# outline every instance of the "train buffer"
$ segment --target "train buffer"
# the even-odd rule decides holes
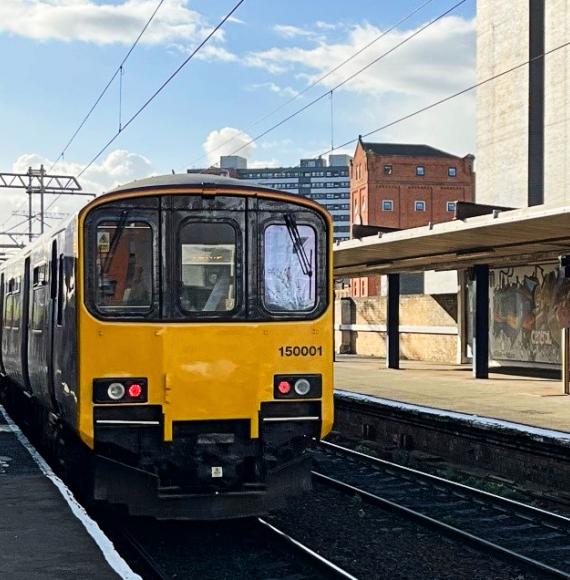
[[[70,491],[53,472],[6,413],[0,405],[0,577],[12,580],[59,580],[63,578],[73,578],[105,580],[124,578],[134,579],[139,578],[127,565],[104,534],[76,501]]]

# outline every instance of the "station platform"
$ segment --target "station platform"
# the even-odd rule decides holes
[[[497,369],[490,368],[489,379],[473,379],[470,366],[455,366],[413,361],[401,361],[401,370],[386,369],[384,359],[347,355],[337,355],[335,365],[335,388],[401,402],[502,420],[555,431],[570,432],[570,396],[564,395],[561,380],[508,375]]]
[[[132,571],[97,525],[77,502],[70,491],[53,472],[6,413],[0,405],[0,578],[15,580],[87,579],[108,580],[122,578],[132,580],[141,578]]]

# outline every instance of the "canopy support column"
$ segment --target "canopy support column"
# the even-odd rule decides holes
[[[399,341],[399,307],[400,285],[400,274],[387,274],[387,295],[386,332],[386,362],[387,368],[395,369],[399,369],[400,354]]]
[[[488,378],[489,366],[489,265],[475,265],[473,269],[475,282],[475,302],[473,315],[474,319],[473,324],[474,333],[473,342],[473,374],[475,378],[484,379]]]

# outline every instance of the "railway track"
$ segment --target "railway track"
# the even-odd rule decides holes
[[[371,502],[437,529],[477,548],[509,559],[528,569],[557,578],[570,578],[570,518],[549,512],[455,482],[379,459],[327,442],[322,442],[314,452],[317,466],[313,474],[315,480],[347,493],[359,495],[364,501]]]
[[[210,565],[204,561],[204,556],[195,550],[195,543],[175,532],[181,529],[180,525],[159,524],[155,533],[143,537],[135,530],[127,528],[116,530],[115,535],[127,557],[144,580],[171,580],[182,577],[250,579],[283,578],[293,578],[297,580],[322,580],[326,579],[357,580],[355,577],[264,519],[257,517],[237,527],[230,523],[231,532],[212,533],[213,527],[209,525],[206,532],[200,539],[203,545],[209,546],[213,549],[208,557],[217,562]],[[235,556],[240,550],[248,553],[249,561],[255,561],[256,567],[252,569],[248,562]],[[233,538],[232,554],[223,547],[227,542],[226,534]],[[226,564],[220,564],[220,552],[228,557]],[[161,536],[162,544],[152,541],[153,535]],[[216,550],[213,545],[217,538],[220,550]],[[179,552],[184,552],[185,558],[181,561]],[[217,530],[223,530],[224,523],[220,523]],[[163,535],[166,530],[172,530],[172,534]],[[169,548],[165,553],[164,539]],[[198,529],[198,525],[194,524],[193,529]]]

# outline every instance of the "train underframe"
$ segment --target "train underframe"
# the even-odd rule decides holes
[[[157,424],[149,424],[155,419],[139,419],[139,425],[104,422],[112,408],[95,408],[95,449],[91,450],[80,441],[76,433],[65,426],[56,415],[48,411],[23,394],[13,383],[3,379],[1,390],[9,408],[35,432],[38,445],[54,459],[56,470],[82,498],[125,508],[131,515],[170,520],[215,520],[258,516],[285,506],[287,498],[311,490],[311,459],[308,450],[320,436],[320,402],[304,402],[286,404],[262,403],[258,419],[260,423],[259,438],[250,438],[250,420],[176,421],[173,425],[173,441],[163,441],[162,415],[160,406],[146,406],[136,409],[137,416],[156,417]]]

